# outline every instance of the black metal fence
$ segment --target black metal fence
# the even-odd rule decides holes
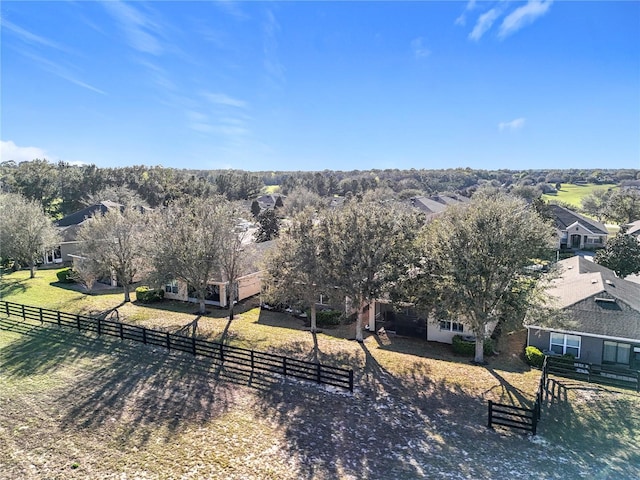
[[[536,436],[537,430],[537,425],[541,417],[541,409],[547,387],[548,371],[547,356],[544,361],[536,395],[536,399],[533,408],[520,407],[488,401],[488,427],[491,428],[496,425],[525,430]]]
[[[346,389],[353,392],[354,383],[352,370],[305,361],[279,355],[232,346],[171,333],[90,316],[68,313],[4,301],[0,301],[0,311],[8,316],[17,316],[27,320],[33,320],[65,327],[69,327],[82,331],[111,336],[146,344],[164,347],[170,350],[176,350],[214,359],[220,362],[250,369],[254,373],[273,373]]]
[[[598,365],[576,359],[547,356],[547,372],[562,377],[610,386],[634,390],[640,393],[640,374],[638,371]]]

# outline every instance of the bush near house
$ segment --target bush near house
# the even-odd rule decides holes
[[[342,312],[334,310],[321,310],[316,312],[316,321],[318,326],[335,326],[341,324]]]
[[[462,335],[455,335],[452,340],[453,351],[458,354],[467,355],[475,355],[475,341],[471,341],[463,339]],[[485,355],[492,355],[494,348],[494,343],[491,338],[487,338],[484,340],[483,351]]]
[[[533,346],[528,346],[525,350],[525,357],[528,364],[535,367],[542,368],[544,360],[544,355],[537,347]]]
[[[163,300],[164,296],[164,289],[151,289],[147,286],[142,286],[135,289],[137,300],[142,303],[150,303],[159,302]]]
[[[60,283],[75,283],[75,281],[73,277],[73,270],[70,268],[66,268],[57,272],[56,275]]]

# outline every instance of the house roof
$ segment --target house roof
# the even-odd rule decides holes
[[[444,211],[448,206],[468,202],[468,198],[456,195],[434,195],[430,196],[419,196],[410,198],[409,201],[410,205],[419,209],[428,215],[434,214],[438,214]]]
[[[640,285],[618,277],[612,270],[580,256],[574,256],[556,263],[556,268],[560,269],[560,276],[553,281],[548,293],[558,299],[558,306],[564,308],[597,294],[604,293],[627,304],[632,308],[640,312]]]
[[[73,225],[78,225],[84,221],[87,218],[99,212],[102,214],[106,213],[109,209],[116,208],[124,208],[124,205],[109,201],[104,201],[97,204],[92,205],[71,214],[59,220],[56,224],[59,227],[67,227]]]
[[[640,220],[637,220],[633,222],[626,225],[628,227],[626,233],[635,236],[640,236]]]
[[[568,227],[578,223],[585,227],[596,235],[608,235],[608,232],[604,224],[595,220],[591,219],[558,205],[551,204],[549,207],[556,225],[559,230],[566,231]]]
[[[265,256],[270,250],[274,248],[276,244],[276,240],[270,240],[272,241],[261,242],[259,243],[253,242],[247,245],[244,250],[244,258],[242,264],[242,275],[247,275],[262,270],[262,264]]]
[[[569,330],[593,335],[640,339],[640,285],[617,277],[614,272],[579,255],[556,263],[560,275],[552,283],[547,292],[555,301],[555,305],[563,310],[563,314],[538,326]]]

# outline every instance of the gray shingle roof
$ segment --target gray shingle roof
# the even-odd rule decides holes
[[[556,225],[559,230],[563,231],[567,230],[568,227],[577,222],[587,228],[595,234],[604,235],[608,235],[608,232],[604,224],[583,216],[577,213],[558,205],[551,204],[549,207],[553,216]]]
[[[627,228],[627,233],[634,236],[640,236],[640,220],[638,220],[627,225],[628,229]]]
[[[617,277],[611,270],[579,256],[575,256],[555,264],[560,270],[560,276],[554,280],[548,290],[549,295],[555,300],[555,305],[563,310],[563,315],[537,326],[580,332],[593,335],[600,335],[640,340],[640,285]]]
[[[103,201],[98,204],[94,204],[60,219],[56,224],[59,227],[67,227],[73,225],[77,225],[83,222],[87,218],[99,212],[102,214],[106,213],[110,208],[124,208],[124,205],[109,201]]]

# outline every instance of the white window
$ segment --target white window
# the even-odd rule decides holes
[[[464,328],[463,324],[458,322],[445,321],[441,321],[439,322],[440,330],[443,331],[449,331],[462,333],[464,329]]]
[[[603,363],[611,363],[629,365],[630,361],[631,345],[627,344],[609,341],[604,341],[603,356]]]
[[[165,285],[165,292],[168,293],[172,293],[177,294],[178,292],[178,285],[176,280],[172,280]]]
[[[580,358],[581,337],[573,335],[555,333],[551,333],[550,344],[550,350],[561,355],[567,354],[572,355],[576,358]]]

